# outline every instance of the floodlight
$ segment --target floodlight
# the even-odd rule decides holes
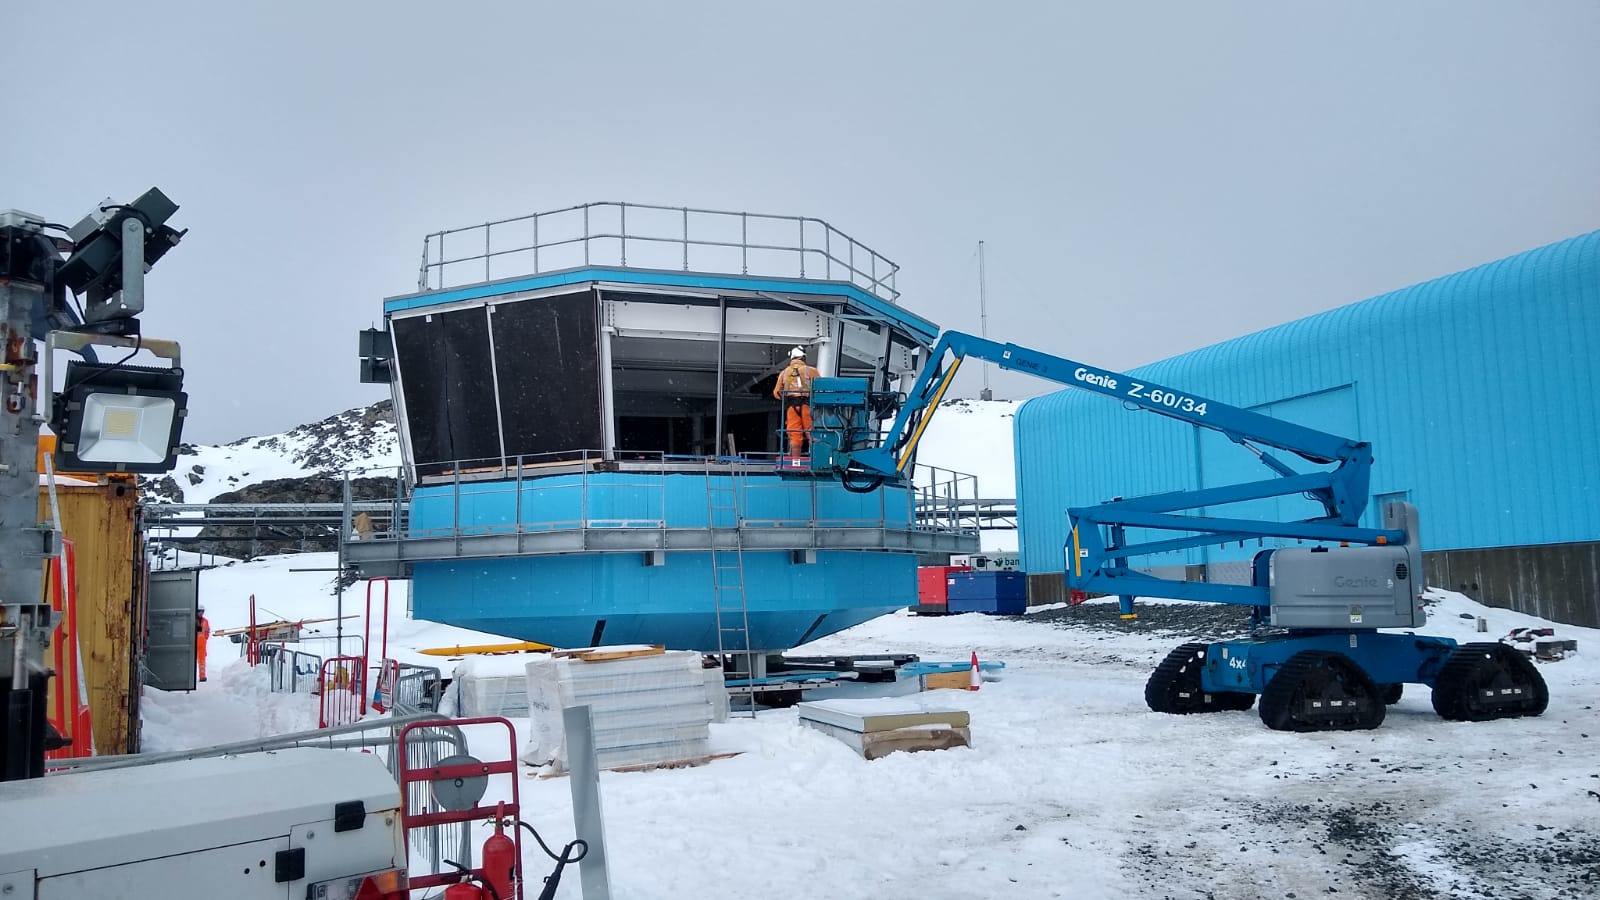
[[[58,436],[59,467],[62,471],[158,473],[174,469],[188,397],[182,390],[182,370],[72,361],[67,366],[64,390],[56,396],[51,426]]]
[[[86,323],[111,322],[120,323],[136,317],[144,308],[143,275],[186,234],[164,224],[179,207],[155,187],[128,205],[105,201],[68,232],[76,246],[71,255],[61,266],[57,278],[74,292],[87,294],[84,316]]]

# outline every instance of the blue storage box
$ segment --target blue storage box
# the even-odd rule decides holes
[[[979,571],[975,572],[952,573],[947,580],[948,611],[952,613],[965,612],[976,612],[1007,615],[1025,614],[1027,603],[1026,574],[1021,572]]]

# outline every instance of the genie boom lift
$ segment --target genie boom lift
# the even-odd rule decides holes
[[[813,386],[810,470],[862,493],[909,476],[920,440],[964,359],[970,356],[1220,433],[1257,456],[1271,474],[1260,481],[1122,499],[1067,511],[1072,534],[1065,552],[1067,584],[1076,591],[1119,596],[1123,615],[1131,618],[1136,595],[1251,606],[1251,638],[1181,645],[1161,662],[1146,684],[1146,703],[1157,712],[1181,714],[1250,709],[1260,696],[1259,716],[1272,729],[1295,731],[1376,729],[1407,683],[1428,685],[1436,712],[1445,719],[1473,721],[1542,714],[1549,691],[1531,662],[1514,649],[1495,642],[1460,645],[1449,639],[1379,629],[1417,629],[1426,623],[1417,510],[1407,502],[1386,504],[1381,528],[1361,528],[1373,458],[1369,445],[1083,363],[959,332],[944,333],[907,396],[871,391],[864,378],[818,378]],[[1255,554],[1249,586],[1158,577],[1131,567],[1132,558],[1260,538],[1292,539],[1317,545],[1266,549]],[[1289,522],[1211,516],[1191,511],[1295,494],[1310,497],[1322,507],[1320,516]],[[1272,451],[1332,469],[1298,471]],[[1129,544],[1129,528],[1173,536]],[[878,424],[898,407],[886,433]]]

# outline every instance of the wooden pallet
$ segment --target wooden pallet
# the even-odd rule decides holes
[[[586,662],[600,662],[660,655],[666,652],[664,645],[644,646],[581,648],[558,650],[551,651],[554,658],[571,658]]]
[[[731,758],[741,755],[743,751],[734,751],[712,754],[704,756],[656,763],[637,764],[607,768],[602,771],[624,773],[645,772],[666,769],[678,769],[702,766],[714,761]],[[566,777],[571,773],[563,771],[556,773],[542,773],[535,776],[541,780]],[[531,770],[538,767],[528,766]]]

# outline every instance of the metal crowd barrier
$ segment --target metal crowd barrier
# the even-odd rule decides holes
[[[270,688],[272,692],[298,693],[302,691],[312,691],[316,685],[318,675],[323,665],[322,655],[292,649],[280,643],[262,645],[261,657],[268,670]]]

